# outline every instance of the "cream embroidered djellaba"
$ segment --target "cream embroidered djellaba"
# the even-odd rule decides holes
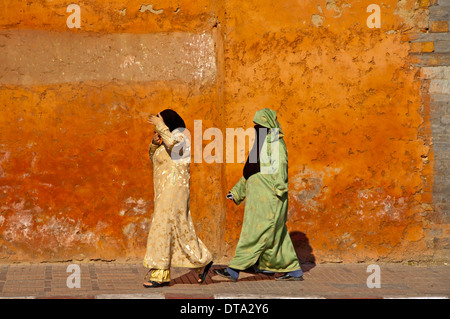
[[[190,150],[188,138],[178,128],[172,131],[162,122],[157,124],[155,128],[162,140],[162,145],[151,144],[149,152],[150,158],[153,164],[154,208],[143,265],[152,271],[150,280],[158,282],[170,282],[170,267],[202,268],[212,261],[212,255],[201,240],[197,237],[191,217],[189,202],[190,196],[189,186],[190,174]]]

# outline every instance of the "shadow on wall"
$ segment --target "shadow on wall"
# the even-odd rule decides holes
[[[315,257],[312,252],[313,250],[309,243],[308,237],[302,232],[294,231],[290,233],[291,240],[294,246],[297,256],[302,268],[303,272],[306,272],[315,267],[316,263],[315,262]]]

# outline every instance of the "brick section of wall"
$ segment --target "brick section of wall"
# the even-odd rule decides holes
[[[450,240],[447,236],[450,222],[450,34],[449,30],[450,18],[450,0],[435,0],[430,2],[429,13],[429,25],[428,32],[421,35],[412,42],[412,52],[422,52],[417,55],[418,65],[422,67],[421,75],[426,100],[430,105],[430,121],[434,156],[433,179],[433,205],[436,212],[437,223],[442,223],[431,230],[433,240],[431,244],[435,252],[435,259],[446,259],[450,254]],[[433,50],[429,50],[432,46]]]

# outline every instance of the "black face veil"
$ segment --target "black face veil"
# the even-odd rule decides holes
[[[161,110],[160,115],[164,121],[164,122],[171,132],[176,129],[182,129],[186,128],[184,120],[180,117],[178,113],[170,109],[166,109],[162,111]]]
[[[251,150],[244,167],[243,171],[243,175],[246,180],[251,176],[256,173],[260,172],[260,152],[267,135],[269,131],[269,128],[264,127],[260,125],[255,125],[254,127],[256,132],[254,144]]]

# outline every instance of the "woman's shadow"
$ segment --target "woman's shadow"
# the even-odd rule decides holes
[[[297,231],[290,232],[291,239],[303,272],[307,272],[316,266],[316,260],[313,251],[312,247],[310,245],[309,240],[305,233]]]

